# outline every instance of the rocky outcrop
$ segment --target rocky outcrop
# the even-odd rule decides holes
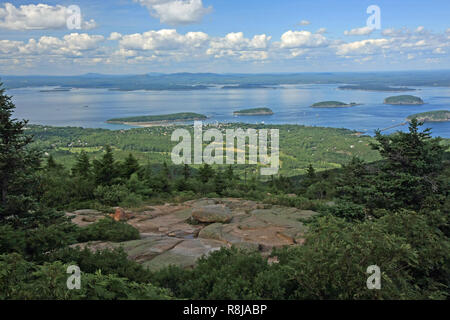
[[[258,203],[254,201],[231,198],[207,199],[192,200],[176,205],[149,206],[141,212],[134,212],[130,214],[117,208],[115,216],[138,229],[141,235],[141,239],[119,243],[101,242],[94,242],[87,244],[77,244],[76,246],[87,247],[93,250],[98,250],[104,248],[114,248],[120,246],[127,252],[129,258],[136,261],[153,270],[173,264],[185,267],[192,267],[198,258],[221,248],[233,246],[253,250],[257,250],[267,257],[273,248],[288,245],[299,245],[303,244],[306,228],[302,221],[315,215],[313,211]],[[96,217],[104,214],[90,212],[86,217]]]
[[[66,216],[70,218],[71,218],[72,222],[81,227],[83,227],[93,223],[97,221],[105,216],[105,214],[99,211],[91,209],[84,209],[80,210],[77,210],[73,212],[66,212]]]
[[[199,222],[206,223],[213,223],[217,222],[226,223],[232,220],[232,215],[230,209],[222,205],[207,205],[199,207],[193,209],[192,213],[192,217]]]

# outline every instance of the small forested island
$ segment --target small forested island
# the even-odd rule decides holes
[[[274,89],[275,87],[265,85],[261,84],[239,84],[235,85],[228,85],[222,86],[222,89],[261,89],[270,88]]]
[[[420,98],[415,96],[409,95],[402,95],[398,96],[393,96],[389,97],[384,100],[384,104],[397,105],[420,105],[424,104],[424,101]]]
[[[351,107],[360,105],[362,105],[354,102],[352,102],[348,104],[343,102],[337,101],[324,101],[316,103],[310,106],[313,108],[334,108]]]
[[[142,90],[147,91],[160,91],[164,90],[171,91],[183,91],[200,90],[204,90],[209,88],[211,86],[205,85],[187,85],[165,84],[138,84],[133,83],[129,84],[120,84],[120,86],[116,88],[109,88],[108,91],[121,91],[125,92]]]
[[[353,90],[374,91],[381,91],[398,92],[411,91],[415,91],[416,89],[405,87],[395,87],[380,85],[346,85],[342,86],[339,86],[338,89],[343,90]]]
[[[432,111],[420,113],[418,113],[408,116],[407,119],[409,121],[415,118],[421,122],[443,122],[450,121],[450,110],[440,110],[436,111]]]
[[[71,91],[71,88],[67,88],[59,87],[61,88],[45,89],[38,91],[42,93],[61,92],[66,92]]]
[[[111,119],[107,120],[107,123],[114,124],[122,124],[142,126],[153,125],[169,124],[175,122],[191,121],[198,120],[203,120],[208,118],[204,115],[190,112],[184,113],[179,113],[159,115],[137,116],[132,117],[116,118]]]
[[[268,108],[252,108],[250,109],[246,109],[235,111],[234,110],[233,115],[251,116],[258,115],[272,115],[274,114],[272,110]]]

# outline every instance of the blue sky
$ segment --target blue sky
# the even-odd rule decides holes
[[[0,74],[77,74],[89,72],[114,73],[177,72],[296,72],[407,70],[450,69],[450,25],[448,15],[450,4],[448,0],[421,1],[307,0],[161,0],[43,1],[14,1],[0,3]],[[380,7],[381,29],[373,29],[365,23],[369,15],[366,10],[371,4]],[[67,22],[74,13],[68,9],[72,5],[78,5],[81,15],[79,28],[69,28]]]

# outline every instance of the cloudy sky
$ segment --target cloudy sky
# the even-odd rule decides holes
[[[101,73],[204,72],[232,73],[357,71],[450,69],[450,0],[412,0],[404,1],[382,0],[313,0],[128,0],[18,1],[0,2],[0,74],[51,74],[68,75],[95,72]],[[371,4],[380,7],[380,29],[368,26],[367,21],[372,14],[366,11]]]

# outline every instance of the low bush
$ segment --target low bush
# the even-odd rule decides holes
[[[112,218],[107,217],[102,219],[79,230],[77,239],[79,243],[80,242],[94,241],[98,240],[107,241],[118,242],[131,240],[135,240],[140,238],[138,230],[130,225],[123,222],[113,220]]]

